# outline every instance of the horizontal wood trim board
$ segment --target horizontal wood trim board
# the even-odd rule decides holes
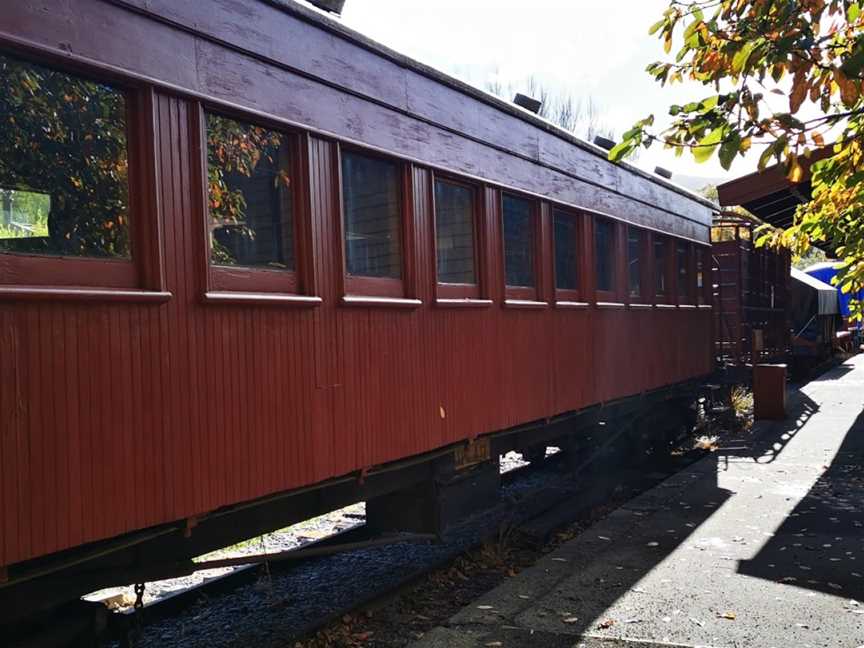
[[[518,309],[541,310],[549,307],[549,303],[544,301],[527,300],[517,299],[505,299],[502,305],[506,308],[513,309]]]
[[[186,28],[180,24],[129,3],[115,1],[114,5],[160,23],[196,39],[194,48],[186,44],[185,50],[194,50],[183,55],[193,60],[198,73],[184,77],[175,70],[183,65],[164,63],[163,75],[173,74],[179,78],[167,83],[175,90],[246,110],[258,111],[272,119],[284,121],[295,126],[382,150],[388,153],[458,174],[472,174],[478,169],[507,169],[494,161],[501,156],[490,152],[507,153],[514,161],[508,170],[517,182],[500,177],[482,177],[483,181],[531,192],[579,209],[590,210],[642,226],[663,231],[672,228],[677,235],[696,241],[706,242],[711,216],[710,210],[695,199],[688,199],[663,186],[620,167],[603,162],[618,180],[611,184],[608,178],[594,179],[590,175],[597,172],[597,156],[584,153],[593,163],[585,165],[586,173],[576,174],[569,171],[571,159],[567,166],[550,164],[539,157],[540,146],[530,155],[504,147],[466,132],[465,128],[457,128],[425,118],[413,111],[386,103],[321,77],[286,65],[221,39]],[[419,139],[392,138],[390,134],[371,128],[365,129],[367,140],[360,142],[347,126],[357,120],[349,113],[364,112],[360,103],[355,107],[344,106],[343,114],[328,126],[325,120],[335,117],[330,112],[315,111],[309,101],[319,105],[335,103],[333,91],[354,97],[368,105],[377,107],[375,121],[388,121],[380,109],[398,113],[411,121],[425,124],[434,129]],[[243,67],[240,62],[226,59],[224,54],[227,50],[243,56],[320,85],[318,90],[302,84],[291,93],[298,103],[296,114],[316,115],[317,123],[280,114],[275,109],[268,109],[265,101],[252,101],[256,91],[262,93],[265,81],[272,86],[274,79],[261,74],[250,76],[252,68],[244,73],[236,67]],[[245,75],[249,103],[245,105],[196,86],[214,81],[213,70],[200,69],[217,61],[220,66],[227,66],[223,80]],[[450,143],[454,134],[481,147],[473,152],[479,159],[466,166],[453,167],[446,161],[454,161]],[[641,185],[650,185],[654,188],[646,194],[656,198],[669,193],[684,202],[674,208],[636,196]],[[572,181],[567,184],[550,177],[540,188],[536,170],[538,166]],[[154,78],[155,73],[143,74],[138,70],[140,76],[161,85],[166,83],[166,79]],[[69,58],[69,52],[58,52],[55,45],[45,43],[41,46]],[[541,137],[542,131],[532,126],[528,131],[531,138]],[[581,197],[558,195],[559,191],[578,192]],[[416,129],[407,123],[401,131],[408,133]],[[382,134],[389,143],[372,141]],[[72,51],[87,51],[86,42]],[[94,53],[86,58],[91,63],[99,58]],[[530,125],[509,117],[522,128]],[[697,220],[690,215],[695,211],[703,215]],[[523,162],[524,169],[517,169],[516,160]],[[174,45],[182,50],[181,40]],[[490,153],[482,153],[482,149],[489,149]],[[329,92],[320,92],[327,87]],[[226,90],[220,85],[222,94]]]
[[[346,306],[367,307],[375,307],[409,309],[417,309],[424,303],[418,299],[368,296],[355,296],[347,295],[342,298],[342,305]]]
[[[479,299],[472,299],[468,298],[464,299],[455,299],[439,298],[434,301],[435,306],[447,308],[488,308],[494,304],[493,300]]]
[[[204,294],[204,301],[213,304],[247,304],[280,305],[290,307],[313,308],[323,304],[322,298],[316,296],[294,295],[271,293],[237,292],[227,292],[211,291]]]
[[[30,286],[18,285],[14,286],[0,285],[0,300],[6,301],[25,300],[42,301],[81,301],[104,302],[134,302],[159,304],[169,301],[172,297],[172,292],[158,291],[74,288]]]
[[[587,302],[567,301],[556,301],[555,304],[556,308],[565,309],[587,309],[591,307],[591,304]]]

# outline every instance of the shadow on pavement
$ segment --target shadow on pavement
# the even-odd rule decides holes
[[[753,432],[743,432],[733,437],[722,439],[718,453],[720,455],[719,468],[724,469],[724,464],[732,460],[751,459],[759,463],[770,463],[777,459],[785,448],[813,415],[819,411],[819,405],[801,392],[794,392],[792,398],[788,404],[788,415],[787,419],[756,427]]]
[[[845,434],[845,438],[831,464],[753,559],[739,562],[738,573],[860,600],[864,599],[864,495],[864,412],[862,412]]]

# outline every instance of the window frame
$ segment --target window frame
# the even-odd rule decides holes
[[[628,223],[625,226],[627,235],[625,261],[627,269],[625,292],[628,304],[651,304],[650,289],[652,276],[649,267],[651,263],[651,241],[650,230]],[[638,294],[631,293],[629,282],[629,235],[631,230],[638,232],[640,236],[640,251],[639,264],[640,290]]]
[[[166,290],[164,267],[160,242],[161,215],[157,195],[157,174],[155,150],[156,128],[153,87],[80,62],[12,46],[3,42],[0,52],[21,61],[111,87],[124,94],[128,169],[127,186],[130,255],[128,259],[85,257],[9,252],[0,252],[0,300],[30,299],[164,302],[173,296]]]
[[[584,291],[585,269],[583,243],[585,239],[585,230],[586,214],[577,210],[552,203],[550,206],[551,224],[552,256],[552,283],[556,302],[581,302]],[[557,265],[555,231],[555,217],[558,212],[575,221],[575,234],[574,249],[577,256],[576,261],[576,288],[570,289],[557,288]]]
[[[542,250],[541,205],[539,199],[519,192],[501,188],[497,193],[498,210],[499,214],[498,220],[500,229],[501,273],[501,280],[505,301],[546,304],[541,298],[542,294]],[[530,218],[533,234],[534,252],[533,256],[534,286],[512,286],[507,283],[506,256],[506,244],[504,232],[504,195],[528,202],[530,206]]]
[[[418,307],[421,302],[415,298],[417,293],[414,268],[416,251],[414,239],[415,228],[413,203],[412,164],[400,158],[354,144],[336,141],[335,170],[334,177],[338,199],[338,211],[335,232],[338,243],[339,291],[343,304],[375,305],[377,300],[383,305]],[[342,166],[343,150],[367,157],[380,159],[396,164],[398,169],[401,228],[400,232],[401,278],[350,275],[347,271],[347,255],[345,243],[345,211]]]
[[[591,268],[596,302],[611,303],[623,303],[621,299],[622,291],[621,287],[623,279],[622,274],[621,251],[622,247],[621,224],[614,218],[601,215],[594,215],[592,219],[591,244]],[[613,237],[611,247],[613,256],[611,266],[612,275],[611,280],[611,290],[602,290],[598,287],[597,264],[597,246],[596,242],[597,230],[597,222],[605,219],[612,227],[612,233]]]
[[[709,307],[713,306],[713,265],[712,250],[710,245],[698,244],[694,244],[694,257],[697,261],[701,256],[702,264],[702,272],[703,284],[700,291],[697,280],[695,288],[696,292],[696,304],[700,307]],[[698,264],[694,271],[698,271]]]
[[[674,305],[676,302],[676,287],[674,283],[674,263],[675,259],[674,252],[674,238],[668,235],[657,232],[653,232],[650,238],[651,250],[650,258],[651,268],[651,277],[650,288],[652,295],[652,299],[655,304],[669,304]],[[664,267],[658,268],[657,263],[655,243],[658,239],[664,241],[666,249],[664,263]],[[661,293],[657,292],[657,272],[663,272],[665,277],[666,293]]]
[[[680,238],[673,238],[675,264],[674,268],[675,282],[675,293],[676,303],[680,305],[695,305],[696,284],[695,269],[695,256],[691,242]],[[679,282],[680,277],[679,272],[678,257],[679,245],[683,245],[685,252],[685,263],[687,274],[687,286],[685,286],[685,293],[681,294]]]
[[[485,194],[481,186],[451,174],[433,169],[429,171],[431,185],[430,194],[432,233],[433,271],[435,279],[435,299],[485,299],[488,295],[488,287],[485,280],[485,260],[482,255],[485,245],[485,229],[481,226],[483,214],[485,213]],[[475,278],[474,284],[442,282],[438,280],[437,212],[436,191],[436,183],[440,181],[467,189],[472,192],[472,224],[474,253],[473,257]]]
[[[191,129],[196,140],[197,155],[199,160],[197,181],[201,192],[199,208],[203,230],[202,245],[203,290],[205,301],[222,302],[235,300],[247,302],[260,295],[260,301],[270,303],[282,302],[300,305],[315,305],[321,301],[314,293],[312,266],[311,214],[308,155],[308,133],[278,122],[227,107],[207,102],[197,102],[190,112],[193,117]],[[278,132],[289,137],[291,164],[291,177],[296,180],[292,189],[292,223],[294,231],[294,268],[290,270],[237,265],[233,266],[214,264],[211,258],[207,134],[207,112],[228,119]]]

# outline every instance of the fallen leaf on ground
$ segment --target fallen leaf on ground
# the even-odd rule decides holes
[[[598,538],[599,539],[607,541],[610,541],[611,539],[611,538],[604,536],[597,536]]]
[[[692,617],[689,617],[689,620],[695,624],[700,627],[703,627],[704,625],[705,624],[701,621]]]
[[[735,612],[727,611],[722,613],[718,613],[718,618],[721,618],[729,620],[734,620],[738,617],[737,616]]]
[[[659,546],[659,542],[653,541],[652,542],[648,542],[647,545],[649,547],[657,547]]]
[[[562,622],[564,623],[571,624],[575,623],[578,621],[578,617],[569,616],[571,617],[562,618]]]
[[[607,629],[613,626],[615,622],[613,619],[607,619],[598,624],[598,629]]]
[[[478,604],[477,609],[482,610],[489,610],[493,609],[493,606],[489,605],[479,605]]]

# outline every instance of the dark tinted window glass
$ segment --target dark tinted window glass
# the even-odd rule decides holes
[[[682,297],[687,297],[690,293],[690,274],[689,263],[688,244],[679,241],[676,245],[677,288],[678,295]]]
[[[436,239],[438,281],[444,283],[458,283],[471,284],[476,283],[474,255],[474,191],[468,187],[440,180],[435,181]]]
[[[399,163],[348,151],[342,151],[342,188],[343,192],[346,268],[348,274],[361,276],[401,278],[401,199]]]
[[[290,136],[261,127],[243,123],[217,115],[207,114],[209,212],[211,219],[211,262],[215,264],[294,269],[294,230]]]
[[[598,218],[595,222],[595,258],[596,286],[597,290],[608,291],[614,290],[614,265],[615,261],[614,246],[614,225],[610,220]]]
[[[629,292],[631,296],[639,296],[641,293],[641,266],[642,244],[642,232],[632,227],[628,229],[628,280]]]
[[[577,221],[574,216],[566,212],[555,210],[554,215],[555,268],[556,289],[578,289],[577,242]]]
[[[535,246],[535,234],[532,211],[532,205],[531,201],[504,194],[502,201],[502,210],[504,239],[506,284],[510,286],[535,286],[534,254]]]
[[[126,258],[130,256],[125,93],[114,88],[0,54],[0,223],[0,251],[70,256]]]
[[[700,247],[696,251],[696,267],[697,301],[700,305],[705,303],[704,295],[705,285],[705,249]]]
[[[654,238],[654,260],[655,290],[658,295],[666,294],[667,290],[667,267],[666,244],[666,240],[661,238]]]

